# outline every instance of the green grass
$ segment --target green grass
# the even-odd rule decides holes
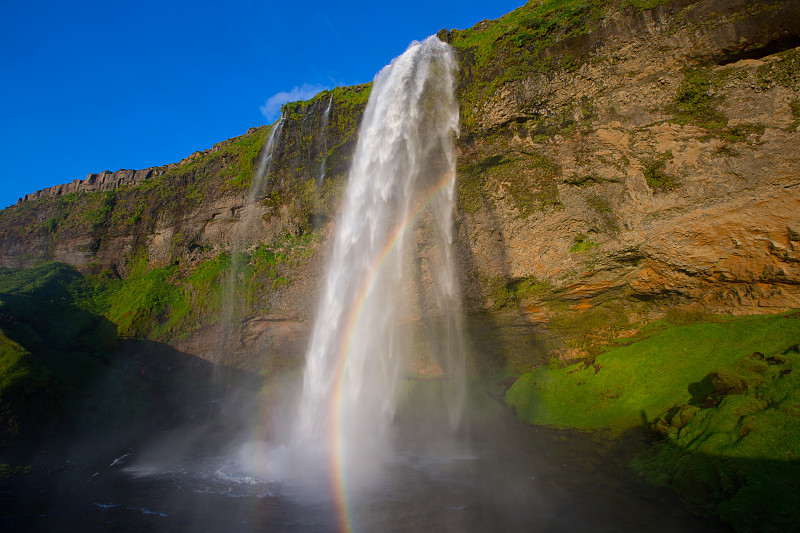
[[[528,59],[560,37],[578,35],[587,32],[587,15],[591,21],[598,21],[606,2],[585,0],[547,0],[543,2],[532,1],[479,29],[459,30],[454,31],[452,45],[458,48],[473,50],[478,67],[484,67],[494,60],[497,53],[505,53],[511,50],[521,51]],[[513,62],[510,67],[518,66]]]
[[[146,375],[119,363],[115,358],[118,329],[121,335],[157,339],[170,339],[190,333],[201,326],[219,321],[223,301],[227,294],[231,260],[227,254],[221,254],[187,270],[176,264],[148,269],[147,257],[141,253],[136,255],[128,278],[122,280],[107,272],[82,277],[73,267],[59,263],[45,263],[31,269],[0,269],[0,441],[29,437],[38,438],[57,428],[123,427],[147,421],[157,407],[161,381],[173,379],[165,363],[160,370],[150,369]],[[236,302],[233,319],[264,311],[264,298],[288,284],[286,274],[295,262],[304,260],[311,252],[311,236],[297,237],[285,236],[267,246],[263,245],[237,256],[232,301]]]
[[[59,415],[61,408],[61,392],[51,371],[29,352],[17,343],[9,339],[0,331],[0,441],[44,430]]]
[[[609,3],[604,0],[546,0],[542,2],[532,1],[496,20],[465,30],[454,30],[451,34],[451,44],[472,58],[475,65],[469,85],[461,96],[462,105],[461,109],[462,121],[468,129],[472,127],[476,118],[473,114],[473,108],[480,102],[489,98],[496,88],[510,81],[521,79],[533,71],[550,71],[558,69],[574,69],[579,63],[579,59],[566,54],[545,55],[543,51],[562,40],[586,34],[599,26]]]
[[[662,5],[667,4],[669,0],[623,0],[621,4],[623,9],[632,9],[638,12],[644,10],[648,9],[652,9],[658,6]]]
[[[639,426],[678,404],[685,403],[690,399],[689,385],[700,381],[710,373],[733,364],[736,360],[751,352],[777,353],[800,341],[800,316],[787,316],[740,318],[717,322],[673,326],[631,345],[614,348],[596,357],[593,366],[582,363],[556,369],[540,368],[523,375],[508,392],[505,400],[517,410],[519,418],[529,423],[573,427],[585,429],[607,427],[623,429]]]
[[[103,317],[86,311],[76,306],[70,290],[81,281],[81,275],[72,267],[58,263],[48,263],[29,269],[0,269],[0,330],[0,366],[2,375],[0,387],[1,406],[0,424],[6,437],[30,437],[44,434],[56,424],[75,419],[79,405],[87,387],[102,375],[116,343],[116,327]]]
[[[675,313],[660,322],[649,325],[632,344],[611,349],[592,360],[563,367],[554,359],[553,364],[522,375],[507,392],[505,401],[516,409],[518,417],[527,423],[591,430],[611,427],[613,435],[644,428],[655,438],[637,454],[630,465],[650,485],[671,487],[694,512],[718,516],[738,531],[761,531],[776,532],[800,530],[800,313],[738,318],[713,316],[697,312]]]
[[[490,98],[498,88],[509,82],[522,79],[534,72],[545,74],[560,71],[573,71],[589,58],[591,51],[587,49],[565,49],[552,53],[561,43],[592,33],[602,26],[609,13],[617,12],[634,13],[667,3],[667,0],[534,0],[496,20],[483,22],[470,29],[450,31],[450,42],[467,60],[468,68],[461,73],[464,78],[461,94],[461,119],[466,129],[472,129],[478,120],[473,111]],[[592,102],[583,101],[583,107],[588,111]]]
[[[732,367],[709,375],[706,383],[697,384],[688,403],[673,407],[652,425],[665,437],[635,457],[632,466],[652,485],[673,487],[680,497],[699,512],[716,514],[739,531],[795,531],[800,529],[800,374],[800,355],[797,344],[772,356],[756,353],[739,359]]]
[[[271,243],[259,245],[247,252],[237,253],[232,260],[229,254],[224,252],[199,262],[188,269],[177,264],[148,269],[147,256],[143,253],[136,254],[131,262],[129,277],[119,280],[104,273],[76,280],[71,289],[75,305],[88,312],[104,316],[117,327],[120,335],[124,336],[164,340],[186,336],[204,326],[217,323],[222,317],[224,303],[229,300],[234,302],[231,319],[238,320],[268,311],[269,295],[286,287],[291,283],[290,274],[292,266],[307,259],[313,251],[314,235],[309,233],[301,236],[283,235]],[[236,276],[231,284],[231,275]]]
[[[248,190],[252,183],[257,164],[256,163],[260,150],[264,147],[270,128],[260,128],[253,133],[244,135],[234,139],[221,153],[221,157],[233,159],[234,164],[224,169],[223,175],[228,178],[228,184],[239,190]],[[201,191],[195,193],[201,195]]]

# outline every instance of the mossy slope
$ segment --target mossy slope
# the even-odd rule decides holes
[[[800,315],[728,319],[723,321],[672,326],[654,323],[650,330],[662,327],[666,329],[627,346],[618,347],[596,357],[592,364],[582,362],[562,368],[540,368],[523,375],[508,392],[506,401],[516,408],[520,418],[530,423],[574,427],[586,429],[605,427],[630,428],[652,419],[676,404],[686,403],[692,397],[687,386],[701,381],[712,372],[729,367],[743,355],[757,351],[767,354],[780,353],[800,341]]]
[[[706,384],[696,384],[693,398],[689,403],[674,407],[657,419],[653,426],[664,437],[635,458],[633,465],[651,484],[672,486],[680,497],[700,512],[718,515],[740,531],[794,531],[800,526],[800,371],[800,355],[797,344],[773,357],[755,353],[740,359],[730,369],[712,374]]]
[[[650,448],[637,456],[632,465],[650,484],[671,486],[690,506],[703,513],[716,514],[740,531],[791,531],[800,527],[800,343],[800,313],[766,317],[720,318],[713,322],[674,325],[663,322],[652,325],[645,339],[609,351],[588,362],[562,367],[541,368],[522,376],[509,390],[505,400],[517,409],[518,417],[530,423],[585,429],[612,428],[618,433],[643,427],[657,436]]]

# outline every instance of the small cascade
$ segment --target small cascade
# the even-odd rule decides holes
[[[323,209],[323,188],[324,182],[327,172],[328,150],[328,127],[333,98],[333,94],[331,94],[326,108],[322,117],[319,131],[321,137],[321,141],[320,145],[323,156],[318,169],[315,179],[316,186],[314,203],[315,213],[320,213]],[[315,215],[311,218],[315,230],[320,228],[322,222],[325,218],[321,216]]]
[[[286,116],[282,114],[277,122],[272,128],[262,151],[258,166],[253,178],[253,182],[247,200],[247,206],[249,206],[257,200],[263,192],[264,183],[270,171],[276,146],[280,143],[281,135]]]
[[[322,136],[322,151],[324,154],[323,159],[318,170],[316,179],[317,183],[317,191],[321,190],[324,179],[326,175],[328,155],[327,152],[328,148],[327,143],[327,131],[333,98],[333,93],[331,95],[321,121],[320,131]]]
[[[226,349],[233,322],[236,294],[236,282],[242,266],[239,262],[241,258],[239,253],[247,242],[257,242],[259,228],[254,226],[261,218],[257,208],[257,203],[263,194],[265,182],[270,172],[276,148],[279,145],[283,126],[285,122],[285,116],[281,115],[280,119],[272,128],[260,153],[260,157],[247,198],[241,209],[241,215],[240,222],[234,226],[230,256],[230,261],[222,310],[222,331],[219,338],[217,363],[222,361],[222,354],[226,353]]]
[[[391,454],[391,427],[396,409],[398,384],[413,347],[400,328],[402,319],[419,313],[419,299],[410,295],[427,291],[428,315],[436,315],[437,331],[431,333],[433,350],[447,384],[439,404],[448,409],[452,428],[458,426],[465,388],[461,338],[461,311],[452,250],[455,165],[454,139],[457,134],[459,117],[454,91],[457,65],[451,48],[433,36],[420,43],[415,43],[376,76],[360,130],[342,210],[336,226],[332,252],[306,362],[302,394],[291,448],[296,450],[298,468],[325,470],[342,485],[336,492],[346,493],[357,485],[365,486],[379,474],[382,464]],[[410,265],[418,262],[414,238],[422,223],[433,237],[426,257],[426,276]]]

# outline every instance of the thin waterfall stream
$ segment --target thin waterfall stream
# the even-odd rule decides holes
[[[321,188],[326,175],[328,156],[327,131],[333,100],[333,96],[331,93],[325,111],[322,117],[320,128],[320,133],[322,137],[322,145],[323,157],[318,170],[316,178],[318,191]]]
[[[280,142],[285,117],[282,113],[279,119],[271,128],[264,145],[260,152],[257,166],[253,176],[253,180],[244,203],[241,208],[240,214],[243,223],[237,227],[231,238],[230,261],[226,283],[225,298],[222,308],[222,315],[221,319],[222,329],[218,343],[218,364],[226,349],[232,328],[235,313],[236,285],[241,265],[237,263],[238,253],[242,251],[251,234],[258,232],[258,228],[254,227],[254,222],[259,218],[256,203],[262,196],[266,179],[269,175],[276,148]]]
[[[323,204],[323,188],[325,184],[329,156],[328,147],[328,130],[333,100],[333,94],[331,94],[324,112],[322,115],[320,126],[318,131],[321,138],[321,150],[323,155],[318,168],[315,178],[316,185],[314,203],[315,211],[320,211]],[[315,230],[319,230],[323,221],[324,217],[314,215],[312,218],[312,224]]]

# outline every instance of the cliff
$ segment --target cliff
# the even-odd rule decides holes
[[[739,485],[768,486],[772,475],[796,481],[799,432],[781,421],[796,420],[798,344],[800,287],[800,0],[568,0],[532,2],[497,20],[437,34],[456,49],[459,62],[460,128],[454,239],[466,312],[470,370],[503,378],[495,389],[529,423],[631,431],[643,424],[665,438],[642,467],[651,482],[672,484],[689,502],[708,496],[702,508],[752,530],[752,501],[734,509],[727,502],[746,494]],[[71,357],[95,369],[117,336],[163,342],[162,349],[271,377],[301,366],[321,282],[326,251],[370,89],[370,84],[325,91],[308,101],[286,104],[280,122],[256,128],[165,167],[101,173],[28,195],[0,213],[0,359],[7,356],[45,400],[28,411],[51,418],[65,381],[57,372],[29,361],[44,344],[58,344],[49,358]],[[422,273],[430,248],[423,219],[416,237],[415,267]],[[417,379],[439,374],[435,363],[420,356],[406,372]],[[265,141],[276,137],[266,180],[254,189],[254,176],[267,155]],[[419,343],[427,343],[420,316],[404,316]],[[769,514],[783,521],[783,509],[800,508],[789,498]],[[50,319],[65,322],[65,332],[49,337]],[[726,459],[737,454],[771,459],[764,463]],[[749,444],[749,433],[778,444]],[[21,421],[0,431],[15,432],[27,426]]]
[[[460,141],[458,241],[464,255],[466,292],[479,306],[514,307],[529,321],[547,324],[568,338],[561,357],[592,351],[593,338],[634,329],[669,306],[690,306],[717,313],[744,314],[776,312],[798,307],[798,233],[800,200],[796,150],[800,120],[798,34],[799,2],[703,2],[672,2],[637,12],[633,7],[608,13],[590,4],[575,4],[575,11],[528,5],[498,21],[481,23],[471,30],[440,33],[462,52],[462,119],[466,126]]]
[[[496,21],[485,21],[468,30],[442,30],[438,35],[459,50],[462,129],[459,140],[457,237],[463,288],[469,308],[502,323],[524,323],[547,347],[516,362],[520,371],[535,363],[545,350],[567,359],[593,354],[606,338],[637,329],[676,306],[730,314],[777,312],[800,306],[798,238],[800,234],[797,153],[800,112],[800,2],[790,1],[626,1],[616,2],[531,3]],[[310,101],[287,104],[269,176],[254,205],[247,205],[248,191],[270,126],[258,128],[166,167],[90,175],[86,180],[39,191],[0,213],[0,266],[27,267],[43,260],[64,261],[86,272],[128,279],[137,262],[146,257],[146,270],[180,265],[170,279],[181,288],[192,273],[217,258],[262,246],[303,255],[277,267],[275,275],[287,283],[267,283],[243,317],[262,327],[275,317],[297,324],[312,315],[327,226],[334,216],[370,86],[325,91]],[[301,250],[286,243],[302,238]]]

